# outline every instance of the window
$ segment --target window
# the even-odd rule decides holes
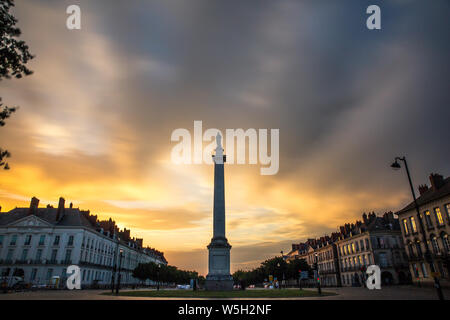
[[[448,236],[448,235],[443,232],[441,235],[442,243],[443,241],[444,248],[446,252],[450,252],[450,242]]]
[[[410,234],[409,233],[407,219],[403,219],[402,222],[403,220],[403,226],[405,234],[406,235]]]
[[[436,236],[432,235],[431,237],[431,241],[434,254],[435,253],[439,253],[440,251]]]
[[[421,267],[424,279],[425,278],[429,277],[428,276],[428,273],[426,267],[424,263],[421,263]]]
[[[3,241],[4,237],[3,235],[0,235],[0,246],[3,245]]]
[[[55,235],[54,241],[53,245],[59,245],[60,240],[60,236],[59,235]]]
[[[22,252],[21,260],[24,261],[26,261],[28,254],[28,249],[24,249]]]
[[[360,240],[360,244],[361,250],[362,251],[366,250],[364,248],[364,241],[362,240]]]
[[[33,235],[26,235],[25,241],[24,245],[29,245],[31,244],[32,236]]]
[[[433,226],[431,219],[430,211],[428,210],[424,212],[426,223],[428,228],[434,227]]]
[[[13,235],[10,242],[10,245],[16,245],[17,239],[17,235]]]
[[[449,221],[450,223],[450,203],[448,204],[446,204],[445,207],[446,210],[447,218]]]
[[[358,242],[355,242],[356,252],[359,252],[359,246]]]
[[[72,234],[70,237],[69,235],[68,246],[73,246],[74,238],[74,237]]]
[[[68,249],[70,250],[66,250],[66,254],[65,259],[66,263],[68,261],[70,261],[72,252],[72,250]]]
[[[410,257],[414,257],[413,245],[412,243],[408,243],[408,249]]]
[[[11,261],[13,257],[14,251],[14,249],[9,249],[8,251],[6,260],[9,261]]]
[[[41,260],[43,250],[42,249],[38,249],[36,253],[36,260],[39,261]]]
[[[55,250],[52,250],[51,258],[50,260],[52,261],[56,261],[57,254],[58,250],[57,249],[53,249]]]
[[[422,252],[420,242],[418,239],[415,243],[416,245],[416,247],[417,255],[420,256],[422,255]]]
[[[379,254],[380,262],[380,266],[382,267],[386,267],[388,266],[388,262],[386,253],[383,252]]]
[[[47,273],[46,280],[50,280],[52,276],[53,272],[53,269],[51,268],[47,270]]]
[[[415,218],[413,217],[408,218],[410,219],[411,229],[412,233],[416,233],[417,231],[416,223],[415,222]]]
[[[36,278],[37,273],[38,269],[37,268],[33,268],[31,274],[30,278],[33,282]]]
[[[41,235],[40,237],[39,244],[41,246],[45,244],[45,235]]]
[[[361,266],[365,264],[365,262],[364,264],[361,256],[358,256],[359,260],[359,265]]]
[[[444,223],[440,208],[436,207],[438,208],[434,208],[434,210],[437,222],[439,226],[443,225]]]
[[[413,264],[413,268],[414,274],[416,278],[419,278],[419,273],[418,269],[417,264]]]
[[[352,253],[355,253],[356,252],[355,248],[355,244],[354,241],[351,245]]]

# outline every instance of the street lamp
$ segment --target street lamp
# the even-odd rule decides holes
[[[161,264],[158,264],[157,277],[157,289],[159,292],[160,286],[160,274]]]
[[[439,280],[435,272],[435,267],[433,263],[431,252],[428,245],[426,234],[421,217],[420,213],[419,208],[415,194],[409,170],[406,159],[406,157],[396,157],[394,162],[391,166],[391,168],[398,171],[401,167],[400,160],[404,163],[411,191],[412,194],[417,215],[417,219],[419,222],[420,231],[421,231],[425,248],[425,258],[426,262],[430,265],[430,269],[433,274],[435,285],[437,292],[439,300],[444,300],[442,289],[440,285]]]
[[[315,256],[315,266],[317,278],[316,280],[317,282],[318,294],[321,295],[321,291],[320,280],[318,264],[318,254],[316,251]]]
[[[118,276],[118,281],[116,289],[116,295],[120,294],[119,293],[121,278],[121,268],[123,253],[123,249],[120,249],[119,259]]]
[[[282,276],[283,274],[282,283],[285,287],[286,286],[285,281],[285,277],[284,268],[283,268],[282,272],[283,270]],[[285,261],[284,252],[282,249],[280,252],[281,254],[281,258],[282,256],[283,261]]]
[[[277,280],[278,282],[278,289],[282,290],[281,289],[281,285],[279,280]],[[280,269],[281,266],[279,262],[277,264],[278,269]]]

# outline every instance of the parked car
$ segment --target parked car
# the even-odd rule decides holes
[[[190,285],[178,285],[177,284],[176,289],[187,290],[191,288]]]

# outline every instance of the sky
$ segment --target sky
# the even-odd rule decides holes
[[[450,116],[450,37],[449,2],[442,0],[425,1],[403,0],[381,1],[301,1],[135,0],[105,1],[20,0],[14,10],[25,39],[36,58],[30,63],[34,75],[18,80],[1,80],[0,93],[3,103],[21,107],[0,131],[0,145],[12,152],[11,171],[0,171],[0,203],[3,212],[28,205],[32,196],[39,197],[41,206],[56,205],[59,197],[104,219],[111,217],[122,227],[132,228],[132,236],[144,238],[144,244],[165,252],[169,264],[207,274],[207,246],[212,236],[213,166],[205,164],[178,165],[171,162],[171,132],[180,127],[193,132],[194,121],[202,121],[204,129],[279,129],[279,170],[276,175],[260,176],[260,165],[225,165],[227,236],[231,246],[231,271],[251,268],[268,258],[290,250],[291,244],[337,231],[339,225],[360,219],[362,212],[396,211],[407,204],[411,197],[404,171],[394,172],[389,168],[395,156],[406,156],[415,186],[426,183],[431,172],[450,176],[449,120]],[[81,7],[82,30],[68,30],[66,8],[74,3]],[[373,3],[381,7],[381,30],[368,30],[366,8]]]

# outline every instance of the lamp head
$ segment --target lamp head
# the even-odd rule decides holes
[[[391,165],[391,168],[395,170],[399,170],[401,167],[401,166],[398,162],[398,160],[394,160],[396,161]]]

